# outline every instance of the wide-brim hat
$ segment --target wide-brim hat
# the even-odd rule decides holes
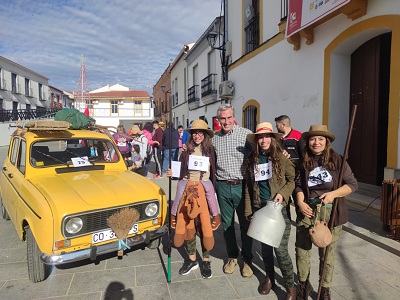
[[[248,133],[247,138],[250,142],[255,143],[257,138],[257,135],[264,134],[269,134],[277,140],[278,140],[284,135],[282,134],[273,132],[273,127],[271,123],[267,122],[264,122],[257,125],[255,133],[249,134]]]
[[[309,131],[305,132],[302,133],[302,139],[306,140],[310,137],[315,136],[323,136],[327,138],[332,142],[335,140],[335,136],[333,133],[329,132],[327,126],[325,125],[311,125],[309,129]]]
[[[133,134],[143,134],[143,133],[138,126],[139,125],[133,125],[131,128],[130,133]]]
[[[207,132],[210,137],[212,138],[214,135],[214,131],[210,129],[209,129],[207,124],[204,120],[198,119],[199,120],[194,120],[192,123],[191,128],[184,130],[187,132],[191,134],[191,131],[196,130],[201,130]]]

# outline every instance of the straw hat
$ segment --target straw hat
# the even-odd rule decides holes
[[[315,136],[323,136],[327,138],[332,142],[335,140],[335,136],[333,133],[329,132],[327,126],[325,125],[311,125],[309,129],[309,131],[303,133],[302,135],[302,139],[306,140],[307,139],[310,137]]]
[[[211,139],[214,135],[214,131],[208,128],[208,126],[206,122],[200,119],[196,120],[195,119],[192,123],[191,128],[184,130],[187,132],[191,134],[191,131],[194,130],[203,130],[203,131],[207,132]]]
[[[256,136],[258,135],[267,133],[274,137],[277,141],[278,140],[284,135],[280,133],[274,133],[272,124],[268,122],[264,122],[257,125],[255,133],[249,134],[248,133],[247,138],[250,142],[255,143],[257,138]]]
[[[139,125],[133,125],[131,128],[131,134],[143,134],[143,133],[138,126]]]

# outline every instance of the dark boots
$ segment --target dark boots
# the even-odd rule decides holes
[[[291,287],[293,288],[286,288],[286,296],[285,300],[296,300],[296,287]]]
[[[320,297],[319,299],[322,300],[329,300],[331,299],[330,294],[330,289],[327,287],[322,287]]]
[[[274,277],[270,276],[267,274],[264,282],[261,286],[259,290],[259,293],[263,295],[265,295],[269,294],[272,288],[275,284]]]
[[[306,282],[302,282],[300,281],[297,288],[297,300],[308,300],[310,292],[313,291],[313,288],[310,283],[309,280],[304,281]]]

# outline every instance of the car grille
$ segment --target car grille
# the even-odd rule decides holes
[[[124,206],[98,211],[89,212],[82,214],[68,215],[70,216],[65,217],[62,223],[62,229],[63,235],[67,238],[76,237],[107,229],[110,229],[107,223],[107,219],[115,213],[119,211],[123,208],[129,207],[135,209],[139,212],[139,218],[138,223],[157,218],[160,210],[159,201],[154,200],[152,201],[148,201],[141,203],[136,203],[132,205]],[[80,217],[83,221],[83,227],[81,231],[76,234],[70,234],[65,231],[65,225],[70,219],[75,217]],[[150,217],[146,216],[145,211],[146,207],[151,203],[155,203],[157,206],[157,212],[154,216]]]

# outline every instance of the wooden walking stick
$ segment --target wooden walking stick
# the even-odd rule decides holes
[[[357,109],[357,105],[353,105],[353,107],[350,121],[350,125],[348,131],[344,152],[340,169],[340,172],[338,184],[338,188],[342,187],[342,182],[343,178],[344,168],[347,160],[348,150],[351,138],[354,123]],[[325,275],[325,270],[327,259],[328,254],[330,249],[330,243],[325,249],[324,257],[323,262],[318,289],[318,294],[317,299],[320,299],[320,297],[322,286],[322,282]],[[334,223],[336,216],[336,211],[338,204],[339,199],[335,199],[333,205],[332,212],[330,220],[331,224],[330,225],[330,231],[332,232],[333,231]]]

